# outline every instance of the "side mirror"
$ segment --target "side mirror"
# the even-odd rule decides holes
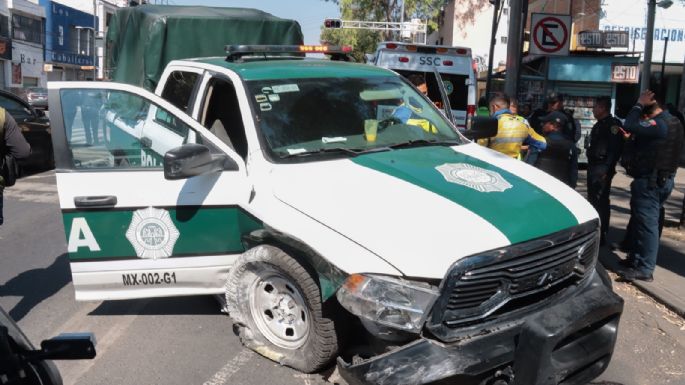
[[[96,356],[95,341],[95,336],[91,333],[63,333],[56,337],[41,342],[41,350],[37,355],[40,359],[61,360],[70,360],[91,359]]]
[[[496,136],[498,131],[498,123],[497,119],[489,117],[484,117],[474,116],[471,119],[470,129],[464,131],[463,135],[469,139],[474,140],[492,137]]]
[[[164,173],[165,179],[172,180],[183,179],[199,175],[226,170],[238,170],[238,166],[231,158],[224,154],[213,155],[208,147],[200,144],[188,143],[170,150],[164,155]]]

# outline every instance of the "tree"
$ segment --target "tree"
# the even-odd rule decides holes
[[[389,22],[398,22],[402,19],[401,14],[403,0],[323,0],[332,2],[340,6],[341,19],[346,20],[378,21]],[[361,61],[365,53],[373,53],[380,41],[398,40],[396,32],[388,31],[383,32],[351,29],[322,29],[320,40],[331,44],[352,45],[355,59]],[[414,18],[418,18],[428,23],[428,34],[438,29],[444,9],[449,1],[443,0],[404,0],[404,20],[408,21]],[[489,6],[489,0],[453,0],[456,5],[455,20],[455,26],[458,28],[475,21],[475,16],[485,8]]]

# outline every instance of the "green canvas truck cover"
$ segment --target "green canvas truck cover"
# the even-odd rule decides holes
[[[107,68],[111,71],[110,77],[113,81],[142,86],[149,90],[154,90],[166,65],[172,60],[199,57],[225,56],[225,44],[303,44],[303,36],[299,25],[295,20],[282,19],[265,12],[254,9],[190,6],[175,6],[143,5],[119,9],[113,16],[109,25],[106,38],[107,56]]]

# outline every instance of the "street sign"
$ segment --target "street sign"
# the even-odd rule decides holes
[[[577,38],[578,45],[588,48],[602,48],[604,45],[604,37],[602,31],[582,31],[578,33]]]
[[[569,54],[569,48],[571,25],[571,17],[567,15],[547,14],[533,13],[531,17],[532,33],[531,31],[530,54],[551,55],[559,55],[564,56]]]
[[[627,31],[608,31],[590,30],[588,31],[582,31],[578,33],[577,38],[578,45],[588,48],[628,48],[629,40],[629,36]]]
[[[611,82],[618,83],[638,83],[639,77],[639,71],[638,64],[632,64],[612,63],[611,68]]]
[[[604,31],[604,46],[607,48],[629,48],[629,31]]]

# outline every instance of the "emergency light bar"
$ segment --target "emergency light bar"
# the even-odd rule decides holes
[[[227,61],[233,61],[242,57],[253,55],[267,56],[270,54],[293,54],[320,53],[334,55],[345,55],[352,52],[352,46],[318,45],[226,45],[225,49],[227,56]]]
[[[419,45],[394,42],[383,43],[385,49],[394,50],[401,52],[413,52],[433,54],[445,54],[468,55],[470,54],[470,49],[466,48],[458,47],[430,46]]]

